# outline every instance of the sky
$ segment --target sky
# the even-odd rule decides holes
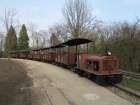
[[[37,24],[38,28],[38,30],[45,30],[49,27],[55,24],[60,22],[62,18],[62,14],[61,11],[65,4],[66,4],[67,0],[0,0],[0,15],[3,16],[5,8],[14,8],[16,9],[18,13],[15,17],[15,19],[18,19],[21,25],[22,24],[27,24],[27,23],[32,21],[33,23]],[[91,7],[93,11],[93,16],[96,16],[97,19],[107,22],[119,22],[126,21],[133,22],[137,20],[135,19],[140,19],[140,0],[87,0],[88,3]],[[1,21],[0,24],[0,32],[3,28],[3,25]]]

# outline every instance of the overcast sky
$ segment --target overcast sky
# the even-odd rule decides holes
[[[66,0],[0,0],[0,15],[2,15],[4,11],[5,8],[14,8],[18,11],[18,15],[14,18],[19,19],[20,23],[21,24],[25,24],[29,21],[36,22],[34,23],[38,24],[38,29],[40,30],[44,30],[48,27],[56,23],[59,23],[62,17],[61,13],[62,7],[63,9],[65,2],[66,4]],[[136,20],[136,18],[140,19],[140,0],[87,0],[87,1],[91,6],[92,7],[94,16],[96,15],[97,18],[103,21],[107,21],[105,22],[112,21],[117,21],[115,22],[121,21],[128,20],[126,21],[132,22]],[[3,26],[1,22],[0,23],[0,31],[2,30]]]

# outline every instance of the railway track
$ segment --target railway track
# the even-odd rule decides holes
[[[115,84],[114,83],[114,87],[119,89],[130,94],[139,98],[140,98],[140,93],[139,93],[128,88],[121,85]]]
[[[126,76],[132,77],[133,78],[140,79],[140,74],[138,74],[134,73],[121,70],[119,70],[119,72]]]
[[[140,105],[140,93],[136,91],[132,90],[131,89],[118,84],[114,84],[116,85],[108,86],[106,86],[104,87],[113,93],[119,96],[120,97],[121,97],[126,100],[127,100],[133,104],[136,105]]]

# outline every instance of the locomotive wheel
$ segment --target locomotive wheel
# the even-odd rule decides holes
[[[92,81],[94,81],[94,83],[97,79],[97,76],[92,74],[91,77]]]
[[[81,77],[83,77],[83,71],[79,70],[78,72],[78,76]]]
[[[87,73],[87,75],[86,75],[88,79],[92,79],[92,74],[91,73]]]
[[[87,73],[85,72],[83,72],[83,76],[87,78]]]

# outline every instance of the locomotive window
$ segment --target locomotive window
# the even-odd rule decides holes
[[[93,61],[93,70],[94,70],[98,71],[99,69],[99,62],[95,61]]]
[[[107,60],[103,62],[103,70],[115,70],[116,68],[116,62],[114,61],[107,61]]]
[[[92,62],[91,61],[87,61],[87,68],[90,69],[92,68]]]

